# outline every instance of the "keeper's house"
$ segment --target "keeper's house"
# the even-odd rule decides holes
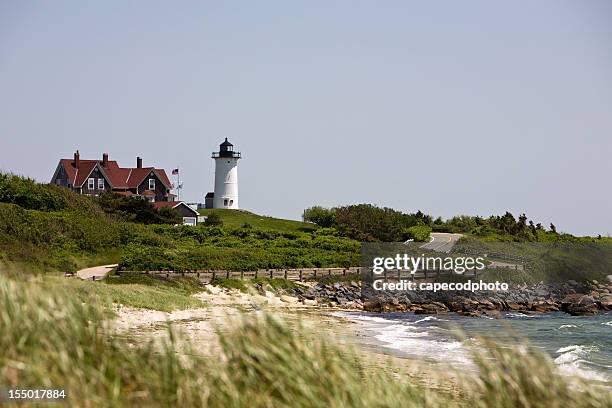
[[[137,157],[136,167],[130,168],[119,167],[116,161],[108,160],[108,154],[104,153],[101,160],[89,160],[81,159],[78,149],[72,159],[61,159],[53,175],[51,182],[68,188],[80,194],[89,195],[98,195],[105,191],[111,191],[121,195],[139,197],[146,199],[151,202],[175,202],[175,195],[171,193],[172,185],[164,169],[160,169],[152,167],[143,167],[142,158]]]

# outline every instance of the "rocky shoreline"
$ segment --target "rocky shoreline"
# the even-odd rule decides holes
[[[575,316],[592,315],[612,310],[612,284],[593,281],[585,284],[572,281],[564,283],[539,284],[530,286],[526,285],[512,285],[508,291],[480,291],[476,292],[466,291],[405,291],[401,292],[373,291],[371,295],[362,293],[362,282],[352,281],[350,282],[322,283],[315,284],[306,289],[298,288],[293,290],[291,294],[304,304],[327,306],[376,312],[413,312],[417,314],[443,314],[454,312],[461,315],[478,317],[482,315],[499,318],[503,310],[529,314],[562,311]]]

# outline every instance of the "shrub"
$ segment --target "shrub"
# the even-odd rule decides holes
[[[325,228],[329,228],[335,226],[336,221],[335,210],[333,209],[327,209],[320,206],[314,206],[307,209],[303,211],[303,221],[313,223]]]
[[[211,212],[207,217],[205,223],[205,225],[210,226],[219,226],[223,225],[223,222],[219,214],[215,212]]]
[[[430,238],[430,234],[432,230],[429,226],[426,226],[416,226],[410,227],[405,230],[403,240],[413,239],[414,241],[421,242],[427,242]]]

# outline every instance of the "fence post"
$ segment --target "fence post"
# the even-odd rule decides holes
[[[244,271],[241,271],[240,274],[240,279],[243,280],[244,278]]]
[[[230,272],[228,269],[226,272],[226,279],[230,279]]]
[[[285,269],[284,274],[284,279],[287,280],[288,273],[287,269]]]
[[[255,279],[259,278],[258,277],[258,270],[255,270]]]
[[[315,268],[314,271],[314,278],[318,277],[317,276],[317,268]]]
[[[212,272],[212,276],[211,280],[214,281],[216,277],[216,272],[214,269]]]
[[[299,281],[300,281],[304,280],[302,279],[303,277],[303,273],[301,269],[299,271]]]
[[[331,276],[331,269],[328,269],[328,276]]]

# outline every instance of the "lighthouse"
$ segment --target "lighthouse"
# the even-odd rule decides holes
[[[238,161],[241,157],[240,152],[235,152],[232,144],[225,138],[224,142],[220,144],[219,151],[212,153],[212,157],[215,161],[215,173],[214,194],[212,197],[212,208],[239,209],[238,194],[238,180],[237,167]],[[209,198],[210,193],[206,196]]]

